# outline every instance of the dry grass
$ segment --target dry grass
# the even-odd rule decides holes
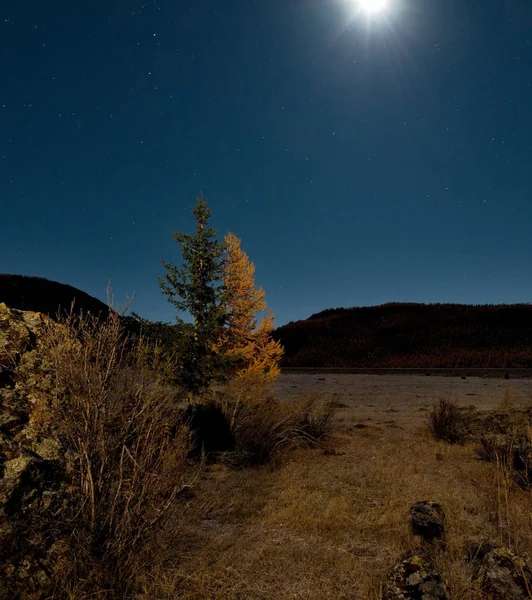
[[[149,590],[150,597],[216,600],[361,599],[378,600],[383,579],[400,554],[418,544],[409,527],[408,517],[411,504],[419,500],[429,499],[443,504],[447,520],[446,550],[436,556],[453,600],[480,600],[483,596],[469,555],[484,542],[503,543],[522,553],[532,552],[531,495],[521,489],[494,463],[478,460],[475,444],[451,445],[437,440],[424,428],[403,429],[383,426],[350,427],[339,421],[331,442],[336,451],[332,453],[317,449],[297,449],[287,454],[276,468],[262,467],[244,471],[235,471],[220,465],[212,466],[203,479],[197,499],[190,502],[202,507],[186,524],[184,536],[191,543],[180,551],[178,564],[155,572]]]
[[[499,405],[499,409],[504,411],[508,411],[514,409],[516,404],[515,395],[515,390],[510,387],[504,389],[503,395],[503,399],[501,401]]]
[[[225,458],[234,465],[247,466],[267,463],[275,460],[286,450],[296,447],[317,447],[325,442],[330,431],[334,411],[331,402],[325,401],[316,395],[308,394],[290,402],[282,401],[272,396],[268,386],[261,383],[254,377],[250,379],[239,378],[229,383],[224,390],[216,395],[214,401],[221,409],[226,418],[235,439],[236,451]]]
[[[26,385],[38,392],[34,414],[43,417],[33,424],[40,436],[55,436],[68,457],[63,509],[59,515],[42,515],[48,520],[49,534],[64,541],[62,568],[55,564],[56,597],[80,598],[89,597],[123,597],[133,590],[137,573],[156,560],[151,551],[161,527],[169,527],[176,515],[178,494],[189,486],[194,477],[187,463],[189,432],[181,419],[175,392],[161,380],[157,351],[138,340],[133,343],[124,338],[118,317],[112,315],[103,325],[91,317],[70,315],[59,327],[49,321],[38,343],[37,354],[41,369],[30,373]]]
[[[522,555],[532,554],[531,494],[517,486],[506,462],[480,460],[474,443],[452,445],[435,438],[412,411],[412,426],[405,426],[407,420],[360,423],[356,410],[343,403],[342,418],[333,416],[330,404],[323,396],[292,398],[287,404],[269,397],[268,389],[241,389],[217,396],[242,449],[255,455],[254,464],[277,457],[277,461],[237,470],[226,464],[206,465],[192,493],[171,504],[184,481],[183,445],[178,446],[172,463],[167,432],[156,431],[155,423],[171,422],[174,409],[164,383],[143,373],[142,363],[123,363],[118,352],[115,364],[127,364],[108,379],[103,341],[94,345],[96,360],[85,360],[73,337],[67,346],[59,343],[57,350],[78,358],[67,362],[65,354],[58,354],[57,373],[62,363],[86,365],[83,370],[64,371],[63,380],[78,404],[63,416],[62,392],[57,394],[56,414],[79,455],[95,457],[79,463],[83,494],[78,504],[83,523],[73,536],[81,562],[70,598],[82,599],[88,571],[83,563],[94,543],[93,532],[107,523],[125,528],[107,538],[106,557],[115,569],[123,560],[126,586],[130,591],[133,573],[138,597],[160,600],[359,600],[379,600],[384,577],[400,555],[418,543],[409,526],[409,507],[418,500],[432,500],[443,505],[447,522],[446,549],[436,556],[453,600],[480,600],[484,598],[470,557],[484,542],[503,543]],[[129,431],[130,424],[162,443],[163,456],[154,445],[148,457],[141,454],[145,446],[114,432],[120,448],[134,449],[142,460],[128,461],[128,477],[121,472],[127,452],[108,452],[107,438],[97,428],[111,426],[118,418],[117,432]],[[143,503],[131,513],[123,483],[145,480],[151,497],[170,511],[157,527],[137,530],[133,516],[140,515],[141,524],[158,504]],[[130,415],[143,414],[143,406],[164,411],[155,420],[137,420]],[[92,556],[87,564],[109,581],[107,568]],[[85,442],[79,423],[96,428]],[[104,460],[112,481],[98,478]],[[92,402],[111,410],[91,412]],[[152,466],[165,476],[153,478]],[[95,490],[103,504],[91,500]],[[81,374],[83,385],[75,395]],[[158,409],[153,398],[163,401]],[[107,390],[102,396],[92,391]],[[175,467],[175,479],[169,477]]]

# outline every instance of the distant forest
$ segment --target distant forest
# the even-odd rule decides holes
[[[291,322],[275,331],[274,336],[286,348],[281,367],[386,368],[532,368],[532,304],[496,305],[391,303],[373,307],[327,309],[298,322]]]

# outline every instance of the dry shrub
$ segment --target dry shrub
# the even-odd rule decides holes
[[[58,596],[80,597],[100,591],[121,598],[132,588],[135,571],[150,564],[150,551],[160,527],[167,524],[176,511],[176,496],[192,484],[195,474],[190,472],[186,459],[189,448],[189,431],[183,423],[175,392],[165,384],[161,376],[159,353],[140,339],[133,342],[123,335],[119,318],[112,314],[103,324],[90,316],[68,316],[58,328],[53,323],[46,326],[37,348],[41,369],[29,383],[40,389],[41,402],[45,402],[49,418],[40,423],[41,434],[55,435],[65,452],[69,492],[63,509],[49,525],[57,537],[68,542],[68,557],[58,585]]]
[[[315,394],[308,394],[297,399],[295,405],[299,415],[298,419],[302,430],[316,442],[323,440],[331,433],[332,425],[334,414],[334,405],[332,401],[324,399]]]
[[[434,406],[427,416],[429,427],[431,431],[437,439],[451,443],[457,443],[461,444],[466,441],[469,433],[470,415],[453,400],[440,399],[438,405]]]
[[[227,419],[232,431],[236,426],[241,413],[246,407],[257,406],[267,401],[269,397],[269,386],[259,376],[246,374],[245,376],[235,377],[228,382],[221,391],[215,393],[213,401],[220,406]]]
[[[263,385],[255,376],[249,380],[241,377],[231,382],[216,399],[226,416],[235,440],[236,452],[228,459],[234,461],[240,466],[251,464],[263,464],[269,462],[288,448],[301,446],[314,447],[318,445],[326,438],[331,426],[334,410],[331,403],[322,401],[319,397],[310,395],[289,404],[269,395],[268,385]]]

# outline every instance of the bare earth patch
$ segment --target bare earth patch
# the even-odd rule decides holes
[[[505,388],[511,388],[516,406],[532,406],[532,381],[525,379],[516,380],[400,375],[282,375],[274,392],[286,399],[309,391],[332,399],[337,407],[335,430],[325,450],[300,448],[287,454],[277,465],[236,471],[221,465],[211,465],[185,509],[182,527],[166,541],[168,562],[146,585],[152,598],[284,600],[288,599],[379,599],[385,576],[398,557],[418,543],[409,526],[409,507],[418,500],[432,500],[444,506],[447,523],[446,549],[437,559],[452,600],[483,599],[469,556],[482,542],[502,543],[525,555],[532,552],[532,493],[510,484],[502,491],[495,464],[480,460],[474,444],[454,446],[433,440],[426,427],[426,411],[441,398],[454,399],[464,406],[475,405],[478,410],[495,409],[505,398]]]
[[[416,375],[353,375],[349,374],[319,375],[310,375],[288,374],[280,377],[276,385],[276,392],[280,397],[285,398],[311,391],[330,398],[340,404],[338,414],[348,418],[356,414],[357,419],[363,422],[367,420],[383,424],[392,420],[402,427],[413,428],[425,422],[424,413],[442,398],[455,400],[465,406],[473,405],[480,410],[493,410],[504,400],[504,389],[511,389],[517,406],[532,406],[532,380],[528,379],[505,380],[499,378],[430,376]]]

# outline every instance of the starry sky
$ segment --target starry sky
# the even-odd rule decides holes
[[[94,0],[41,2],[2,2],[0,18],[0,272],[36,275],[73,285],[103,300],[109,279],[119,303],[134,292],[133,310],[149,319],[171,321],[175,311],[160,293],[156,277],[164,274],[161,259],[179,262],[179,253],[170,231],[194,231],[189,207],[202,190],[213,212],[212,224],[222,235],[233,230],[256,266],[256,281],[263,286],[279,325],[331,307],[373,305],[392,301],[500,303],[532,302],[532,0],[389,0],[389,8],[372,17],[360,11],[355,0]]]

